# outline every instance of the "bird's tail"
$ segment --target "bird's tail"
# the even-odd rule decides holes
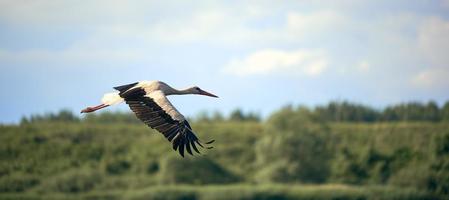
[[[124,99],[120,97],[118,92],[112,92],[110,93],[106,93],[101,100],[102,103],[106,105],[114,105],[120,103],[124,101]]]
[[[101,100],[102,104],[95,106],[88,107],[82,110],[81,113],[88,113],[93,112],[100,109],[123,102],[124,100],[124,99],[120,97],[118,92],[113,92],[109,93],[106,93]]]

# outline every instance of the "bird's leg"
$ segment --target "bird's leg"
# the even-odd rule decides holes
[[[88,107],[82,110],[81,113],[88,113],[93,112],[95,111],[109,106],[110,105],[104,104],[100,104],[100,105],[92,107]]]

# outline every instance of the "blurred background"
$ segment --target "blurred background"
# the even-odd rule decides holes
[[[352,199],[449,199],[449,55],[449,0],[401,1],[348,0],[334,1],[112,1],[50,1],[0,0],[0,192],[0,199]],[[94,114],[80,115],[79,111],[87,106],[98,104],[103,93],[112,91],[112,87],[141,80],[161,80],[176,88],[181,89],[196,85],[221,97],[217,99],[189,95],[169,97],[173,104],[187,117],[200,138],[215,138],[215,148],[195,157],[181,158],[162,135],[140,123],[124,104]]]

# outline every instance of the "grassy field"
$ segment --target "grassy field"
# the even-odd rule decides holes
[[[190,200],[197,199],[205,200],[212,199],[220,200],[235,199],[241,200],[248,199],[262,199],[266,200],[285,199],[299,199],[316,200],[339,199],[357,200],[380,199],[414,199],[419,200],[432,199],[436,199],[437,197],[424,192],[408,188],[396,188],[381,186],[367,186],[361,187],[353,186],[328,184],[324,185],[301,185],[297,184],[293,185],[277,184],[253,185],[245,185],[239,184],[237,185],[213,185],[203,186],[181,185],[164,185],[152,186],[144,189],[134,190],[94,191],[83,193],[55,193],[47,194],[31,192],[27,193],[15,193],[1,194],[0,198],[5,199],[119,199],[142,200],[167,199],[171,200],[180,199]]]
[[[282,131],[276,132],[265,123],[249,122],[232,122],[198,123],[192,124],[199,136],[205,140],[211,138],[216,139],[215,148],[197,156],[182,158],[173,151],[169,143],[158,133],[140,124],[124,123],[50,122],[16,125],[4,125],[0,127],[0,199],[7,199],[433,199],[444,198],[444,194],[428,188],[432,173],[432,164],[442,160],[435,152],[441,138],[449,133],[449,124],[444,122],[436,123],[425,122],[407,123],[332,123],[323,125],[309,124],[302,126],[304,130],[326,132],[324,138],[327,154],[296,154],[296,143],[292,150],[281,148],[290,145],[283,143],[277,147],[278,137],[284,137]],[[272,155],[266,152],[277,153],[301,160],[299,171],[307,171],[308,158],[326,158],[326,161],[309,161],[317,167],[321,162],[326,175],[321,179],[282,179],[282,173],[299,164],[287,159],[285,165],[277,165],[284,162],[284,156]],[[299,141],[316,142],[311,147],[320,147],[320,143],[301,135],[303,130],[293,131],[293,139],[298,135]],[[298,151],[308,153],[308,143],[298,143]]]

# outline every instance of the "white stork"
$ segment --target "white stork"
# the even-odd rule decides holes
[[[200,153],[195,144],[195,143],[204,148],[203,144],[201,143],[192,130],[189,124],[183,115],[177,111],[175,107],[169,101],[166,96],[171,95],[194,94],[204,95],[218,98],[218,96],[205,91],[196,86],[188,88],[184,90],[176,90],[165,83],[160,81],[141,81],[135,83],[114,87],[118,92],[108,93],[103,96],[101,105],[86,108],[81,111],[81,113],[89,113],[106,107],[124,102],[126,102],[137,117],[147,125],[163,134],[169,141],[173,143],[173,149],[179,151],[180,155],[184,157],[184,149],[193,156],[191,147],[198,153]],[[204,144],[211,144],[214,140],[210,141]],[[209,149],[213,147],[205,147]]]

